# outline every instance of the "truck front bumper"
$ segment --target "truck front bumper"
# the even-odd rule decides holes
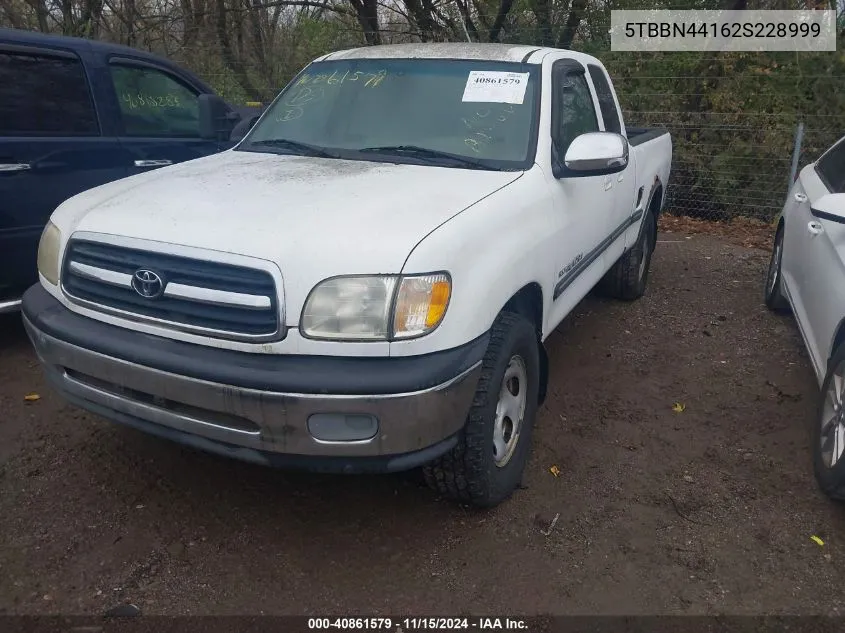
[[[435,458],[454,447],[471,405],[488,339],[486,335],[462,347],[423,356],[382,358],[275,355],[246,353],[200,346],[135,332],[83,317],[69,310],[37,284],[25,293],[22,306],[24,324],[49,381],[73,404],[109,419],[196,448],[256,463],[327,472],[388,472],[411,469]]]

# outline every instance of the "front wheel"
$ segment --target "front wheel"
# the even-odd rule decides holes
[[[827,496],[839,500],[845,500],[845,343],[838,348],[829,365],[829,369],[822,386],[821,398],[813,434],[813,448],[814,472],[818,485]]]
[[[785,312],[789,307],[788,303],[782,292],[782,264],[784,237],[784,232],[783,227],[779,227],[774,240],[771,256],[766,278],[765,293],[765,303],[770,310],[777,312]]]
[[[529,457],[532,431],[538,403],[540,367],[539,342],[533,325],[520,315],[503,311],[491,328],[491,338],[482,365],[481,374],[465,427],[456,448],[423,468],[425,478],[430,487],[450,498],[480,507],[492,507],[507,499],[519,485]]]

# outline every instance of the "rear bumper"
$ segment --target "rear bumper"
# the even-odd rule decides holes
[[[454,447],[475,393],[487,336],[455,350],[411,358],[372,358],[276,356],[219,350],[151,336],[119,328],[74,314],[37,285],[26,292],[22,307],[24,323],[49,381],[72,403],[114,421],[200,449],[258,463],[331,472],[386,472],[413,469]]]

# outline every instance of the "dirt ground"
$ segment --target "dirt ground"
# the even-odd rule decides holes
[[[269,470],[194,452],[118,427],[66,405],[45,384],[17,317],[0,322],[0,614],[98,614],[127,601],[146,614],[515,614],[838,614],[845,580],[845,509],[820,495],[812,478],[809,439],[818,389],[792,318],[768,314],[761,300],[761,284],[768,253],[710,236],[663,232],[660,237],[647,296],[631,305],[588,297],[548,341],[551,368],[550,395],[539,416],[534,450],[522,490],[502,506],[483,513],[441,500],[407,476],[356,477],[311,475]],[[41,395],[38,401],[24,401],[30,391]]]

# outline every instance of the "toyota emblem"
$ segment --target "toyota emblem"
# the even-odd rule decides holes
[[[156,273],[147,269],[140,269],[132,275],[131,285],[134,291],[141,296],[148,299],[155,299],[161,296],[164,290],[165,284],[161,277]]]

